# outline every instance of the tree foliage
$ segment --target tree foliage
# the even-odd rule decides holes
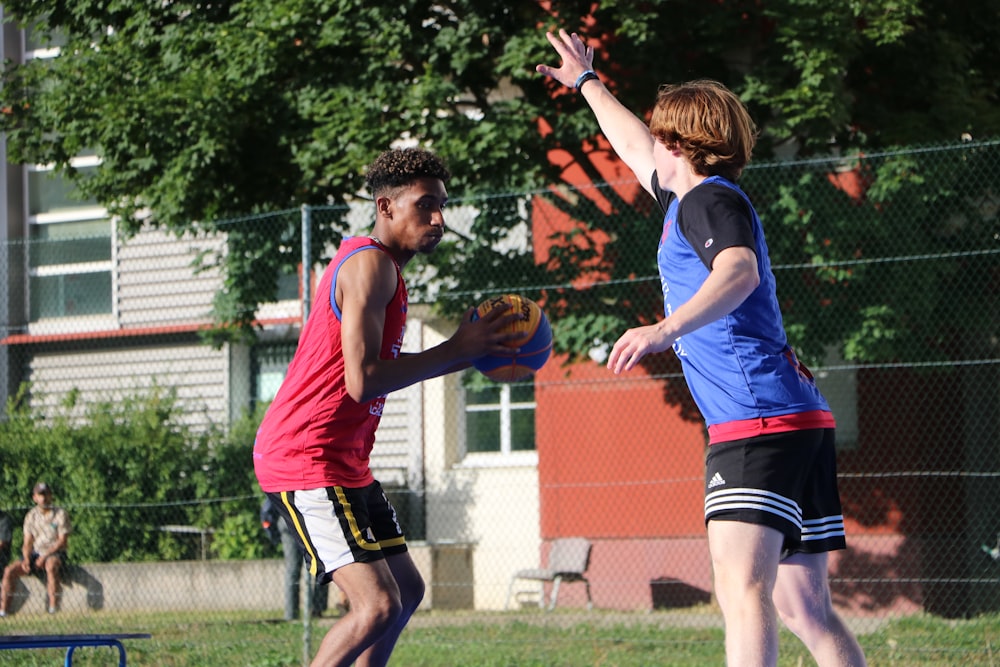
[[[992,142],[953,144],[932,149],[891,151],[855,158],[847,162],[833,160],[770,165],[749,170],[742,181],[770,225],[767,232],[773,262],[787,265],[778,274],[782,310],[789,333],[799,350],[812,359],[823,358],[825,346],[840,345],[845,359],[867,363],[904,362],[936,362],[966,357],[993,358],[1000,353],[997,343],[996,272],[1000,263],[995,247],[1000,230],[996,194],[1000,188],[1000,144]],[[845,180],[846,192],[830,184],[835,175]]]
[[[561,181],[564,163],[550,164],[551,151],[560,150],[594,177],[596,123],[577,95],[534,73],[536,63],[556,61],[543,30],[561,27],[580,32],[597,46],[596,68],[627,106],[644,115],[662,82],[708,77],[719,79],[742,95],[762,130],[757,159],[863,149],[1000,133],[999,62],[992,47],[1000,36],[1000,17],[991,0],[972,0],[959,6],[940,0],[851,0],[842,4],[808,0],[623,1],[539,0],[401,0],[393,4],[338,0],[174,1],[146,3],[81,0],[11,0],[4,9],[35,35],[61,46],[61,56],[4,67],[0,122],[13,161],[51,163],[77,181],[81,193],[104,204],[127,234],[149,223],[182,233],[213,228],[216,221],[309,205],[339,204],[355,199],[362,185],[361,167],[397,140],[432,146],[452,165],[452,197],[526,190]],[[599,266],[611,280],[651,274],[652,253],[630,254],[658,235],[656,214],[644,203],[612,196],[611,215],[585,218],[593,202],[550,198],[576,220],[596,220],[568,232],[574,242],[543,267],[530,254],[496,250],[512,228],[523,223],[522,206],[501,199],[484,207],[466,239],[450,240],[431,259],[439,278],[460,290],[486,291],[509,284],[567,284]],[[279,240],[249,227],[230,232],[226,284],[217,304],[221,320],[246,326],[259,303],[273,299],[278,272],[292,272],[298,260],[299,231],[295,225]],[[576,345],[656,312],[658,297],[624,290],[593,307],[566,302],[560,341]],[[312,232],[316,256],[345,230],[342,217],[316,220]],[[93,175],[74,172],[69,159],[85,151],[96,151],[103,162]],[[594,238],[607,238],[597,257]]]

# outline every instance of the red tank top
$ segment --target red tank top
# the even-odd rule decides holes
[[[255,473],[264,492],[302,490],[331,486],[362,487],[375,480],[369,467],[369,458],[385,401],[385,395],[359,405],[346,391],[341,335],[341,314],[334,299],[337,274],[344,261],[355,253],[364,251],[387,252],[368,236],[345,239],[324,273],[316,291],[316,305],[301,334],[297,349],[284,380],[258,430],[253,451]],[[380,358],[396,358],[399,354],[403,339],[408,301],[404,281],[397,265],[397,289],[386,309]]]

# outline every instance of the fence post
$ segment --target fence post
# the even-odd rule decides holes
[[[311,306],[311,261],[310,257],[311,233],[311,206],[303,204],[301,208],[301,251],[302,273],[302,322],[303,326],[308,318]]]
[[[301,251],[302,273],[302,327],[304,327],[309,315],[311,307],[311,261],[310,257],[311,233],[311,207],[307,204],[303,204],[301,208]],[[310,661],[311,647],[312,591],[315,581],[310,581],[303,588],[301,578],[299,584],[302,595],[303,642],[302,651],[302,666],[307,667]],[[302,573],[306,579],[310,579],[308,571]]]

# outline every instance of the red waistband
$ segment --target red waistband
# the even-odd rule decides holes
[[[835,428],[835,421],[831,412],[824,410],[817,410],[807,412],[726,422],[708,426],[710,444],[714,444],[748,438],[766,434],[821,428]]]

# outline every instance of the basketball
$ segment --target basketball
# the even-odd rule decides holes
[[[552,350],[552,332],[546,315],[534,301],[515,294],[507,294],[488,299],[477,306],[475,317],[482,317],[500,304],[510,304],[514,312],[521,312],[522,318],[509,324],[502,330],[522,334],[504,343],[513,349],[510,354],[499,354],[487,355],[476,360],[472,365],[479,371],[496,382],[515,382],[530,377],[547,362]]]

